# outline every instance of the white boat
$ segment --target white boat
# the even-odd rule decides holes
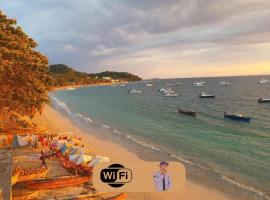
[[[150,83],[147,83],[146,86],[148,87],[152,87],[154,85]]]
[[[195,87],[203,87],[205,82],[203,81],[199,82],[194,82],[193,85]]]
[[[129,94],[136,93],[142,93],[142,91],[141,90],[137,90],[133,88],[133,89],[128,91]]]
[[[270,83],[270,80],[264,79],[264,78],[258,82],[260,83],[258,84],[265,84]]]
[[[166,89],[162,87],[162,88],[157,91],[162,92],[166,91]]]
[[[73,87],[69,86],[71,87],[69,87],[65,90],[75,90],[77,88]]]
[[[121,87],[125,87],[127,85],[123,84],[118,85]]]
[[[222,81],[218,83],[219,85],[224,86],[228,86],[232,84],[232,83],[224,81]]]
[[[164,96],[167,97],[175,97],[180,96],[176,93],[172,92],[167,92],[169,93],[165,93]]]
[[[216,96],[207,94],[204,92],[203,91],[199,97],[202,98],[216,98],[214,97]]]

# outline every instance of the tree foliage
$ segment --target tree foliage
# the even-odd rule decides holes
[[[0,11],[0,119],[2,122],[2,127],[5,122],[12,120],[16,116],[27,116],[32,117],[36,111],[41,111],[44,104],[49,101],[47,94],[48,84],[50,81],[50,77],[48,73],[48,59],[36,50],[37,44],[34,40],[27,36],[20,27],[16,25],[16,20],[10,19]]]
[[[132,74],[124,72],[110,72],[108,71],[95,74],[89,74],[82,72],[75,71],[75,70],[63,64],[57,64],[53,65],[50,65],[49,68],[50,75],[54,78],[52,82],[53,86],[64,86],[79,85],[90,84],[103,83],[110,82],[110,80],[106,80],[102,78],[104,77],[111,77],[112,79],[116,79],[122,81],[136,81],[141,80],[141,78]]]

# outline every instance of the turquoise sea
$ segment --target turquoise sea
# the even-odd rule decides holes
[[[152,81],[154,87],[146,87],[145,81],[127,84],[126,87],[114,86],[104,86],[84,87],[73,90],[63,90],[50,93],[53,107],[72,120],[76,126],[86,130],[95,129],[96,136],[119,143],[134,152],[143,159],[150,160],[176,160],[186,165],[188,179],[222,191],[235,199],[270,199],[270,103],[260,104],[256,101],[261,97],[270,97],[270,84],[257,84],[260,79],[270,77],[251,76],[247,77],[230,77],[156,80]],[[224,119],[223,115],[224,111],[244,114],[253,118],[250,123],[240,122]],[[157,90],[163,87],[172,89],[179,93],[179,97],[165,97]],[[197,118],[183,115],[176,112],[178,108],[197,111]],[[202,91],[216,95],[216,99],[201,99],[197,97]],[[193,87],[193,81],[205,81],[205,87]],[[142,90],[142,94],[128,94],[128,90],[134,88]],[[221,86],[216,83],[220,81],[232,82],[232,86]],[[176,83],[180,84],[168,87],[167,83]]]

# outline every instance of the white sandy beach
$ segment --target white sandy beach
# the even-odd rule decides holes
[[[222,193],[218,191],[207,188],[191,182],[187,181],[184,191],[180,194],[170,193],[128,193],[128,199],[131,200],[181,200],[229,200],[229,198]],[[126,149],[120,145],[94,137],[91,133],[84,132],[78,128],[75,128],[76,132],[78,136],[82,138],[82,143],[88,148],[96,155],[101,155],[110,157],[114,161],[126,161],[131,160],[142,163],[146,162],[140,159],[133,153]],[[50,106],[46,106],[42,114],[37,114],[33,120],[40,126],[45,126],[50,131],[56,132],[70,131],[73,129],[73,125],[70,120],[66,118]]]

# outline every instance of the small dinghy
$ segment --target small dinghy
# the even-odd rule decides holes
[[[240,114],[231,114],[224,112],[224,118],[230,119],[232,120],[239,121],[250,122],[250,121],[252,118],[244,116]]]
[[[269,103],[270,101],[270,97],[269,99],[265,99],[261,98],[258,100],[258,103]]]
[[[199,97],[202,98],[216,98],[214,97],[216,96],[207,94],[204,92],[203,91]]]
[[[196,117],[196,112],[195,111],[191,111],[180,109],[178,109],[178,113],[179,113],[190,116]]]
[[[131,89],[133,90],[129,90],[128,93],[129,94],[142,93],[142,91],[141,90]]]

